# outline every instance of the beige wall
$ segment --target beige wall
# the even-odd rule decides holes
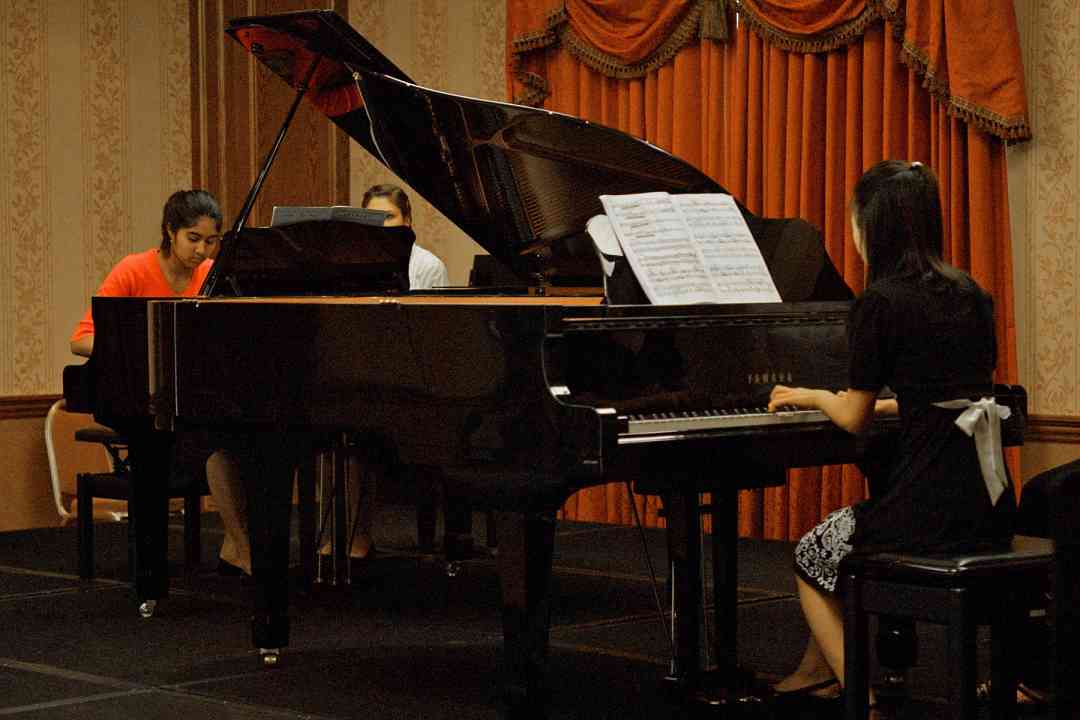
[[[1080,7],[1072,0],[1018,0],[1015,4],[1021,32],[1029,105],[1035,140],[1010,149],[1009,182],[1016,289],[1016,314],[1021,383],[1028,389],[1030,412],[1045,419],[1043,425],[1054,424],[1053,430],[1046,429],[1026,444],[1022,453],[1022,471],[1025,478],[1056,463],[1080,457],[1080,241],[1078,219],[1080,212],[1080,58],[1073,49],[1080,34]]]
[[[21,0],[0,5],[0,260],[7,270],[0,282],[0,396],[58,393],[61,367],[70,362],[67,337],[107,270],[124,255],[156,244],[163,198],[173,190],[190,184],[191,163],[188,11],[187,0]]]
[[[191,151],[188,8],[187,0],[20,0],[0,4],[0,263],[7,269],[0,280],[0,469],[5,481],[0,530],[49,524],[57,520],[52,509],[43,437],[45,401],[19,402],[11,398],[58,394],[62,366],[71,362],[67,337],[108,269],[125,254],[156,244],[163,198],[173,190],[191,185]]]

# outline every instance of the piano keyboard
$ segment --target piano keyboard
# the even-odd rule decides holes
[[[822,411],[794,409],[770,412],[764,407],[724,410],[713,410],[632,415],[627,416],[629,435],[658,434],[716,429],[741,428],[756,426],[783,425],[826,422],[828,418]]]

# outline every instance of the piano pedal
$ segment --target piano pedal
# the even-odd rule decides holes
[[[152,617],[156,609],[157,600],[149,599],[140,603],[138,607],[138,612],[141,618],[148,619]]]
[[[276,667],[280,661],[281,652],[280,648],[259,648],[258,653],[259,651],[260,658],[264,667]]]
[[[670,702],[698,712],[704,712],[705,716],[712,717],[714,713],[735,712],[738,718],[768,717],[771,711],[768,701],[769,689],[753,672],[741,667],[733,667],[723,671],[716,669],[702,671],[692,679],[677,673],[668,674],[664,678],[664,693]]]

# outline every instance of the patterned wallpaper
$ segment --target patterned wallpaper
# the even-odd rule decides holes
[[[1019,326],[1022,382],[1029,388],[1031,409],[1034,413],[1074,417],[1080,415],[1080,238],[1077,233],[1080,204],[1080,61],[1075,45],[1080,35],[1080,4],[1075,0],[1020,0],[1015,5],[1022,35],[1029,102],[1035,141],[1014,149],[1010,167],[1010,190],[1017,257],[1017,321]]]
[[[0,103],[0,226],[3,267],[10,269],[0,286],[0,393],[28,392],[49,385],[49,377],[41,359],[46,356],[51,327],[46,299],[53,294],[49,262],[51,253],[48,193],[49,181],[47,128],[41,119],[46,115],[47,93],[47,20],[44,2],[3,2],[0,14],[0,70],[3,76]]]
[[[0,397],[58,393],[62,366],[71,362],[66,338],[106,273],[124,255],[156,244],[163,197],[191,182],[190,66],[187,0],[3,0],[0,6],[0,259],[8,270],[0,281]]]
[[[81,87],[83,185],[81,215],[83,219],[84,279],[91,286],[94,278],[103,278],[119,258],[131,250],[131,207],[127,181],[131,153],[127,112],[130,103],[128,73],[130,63],[125,0],[90,0],[83,5],[80,49]]]

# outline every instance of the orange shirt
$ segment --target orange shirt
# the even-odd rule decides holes
[[[213,264],[212,260],[205,261],[196,268],[183,292],[178,295],[171,287],[158,262],[159,249],[156,248],[139,253],[129,255],[119,262],[110,272],[95,295],[110,297],[157,297],[196,296]],[[89,308],[77,325],[71,337],[72,341],[94,334],[94,328],[91,311]]]

